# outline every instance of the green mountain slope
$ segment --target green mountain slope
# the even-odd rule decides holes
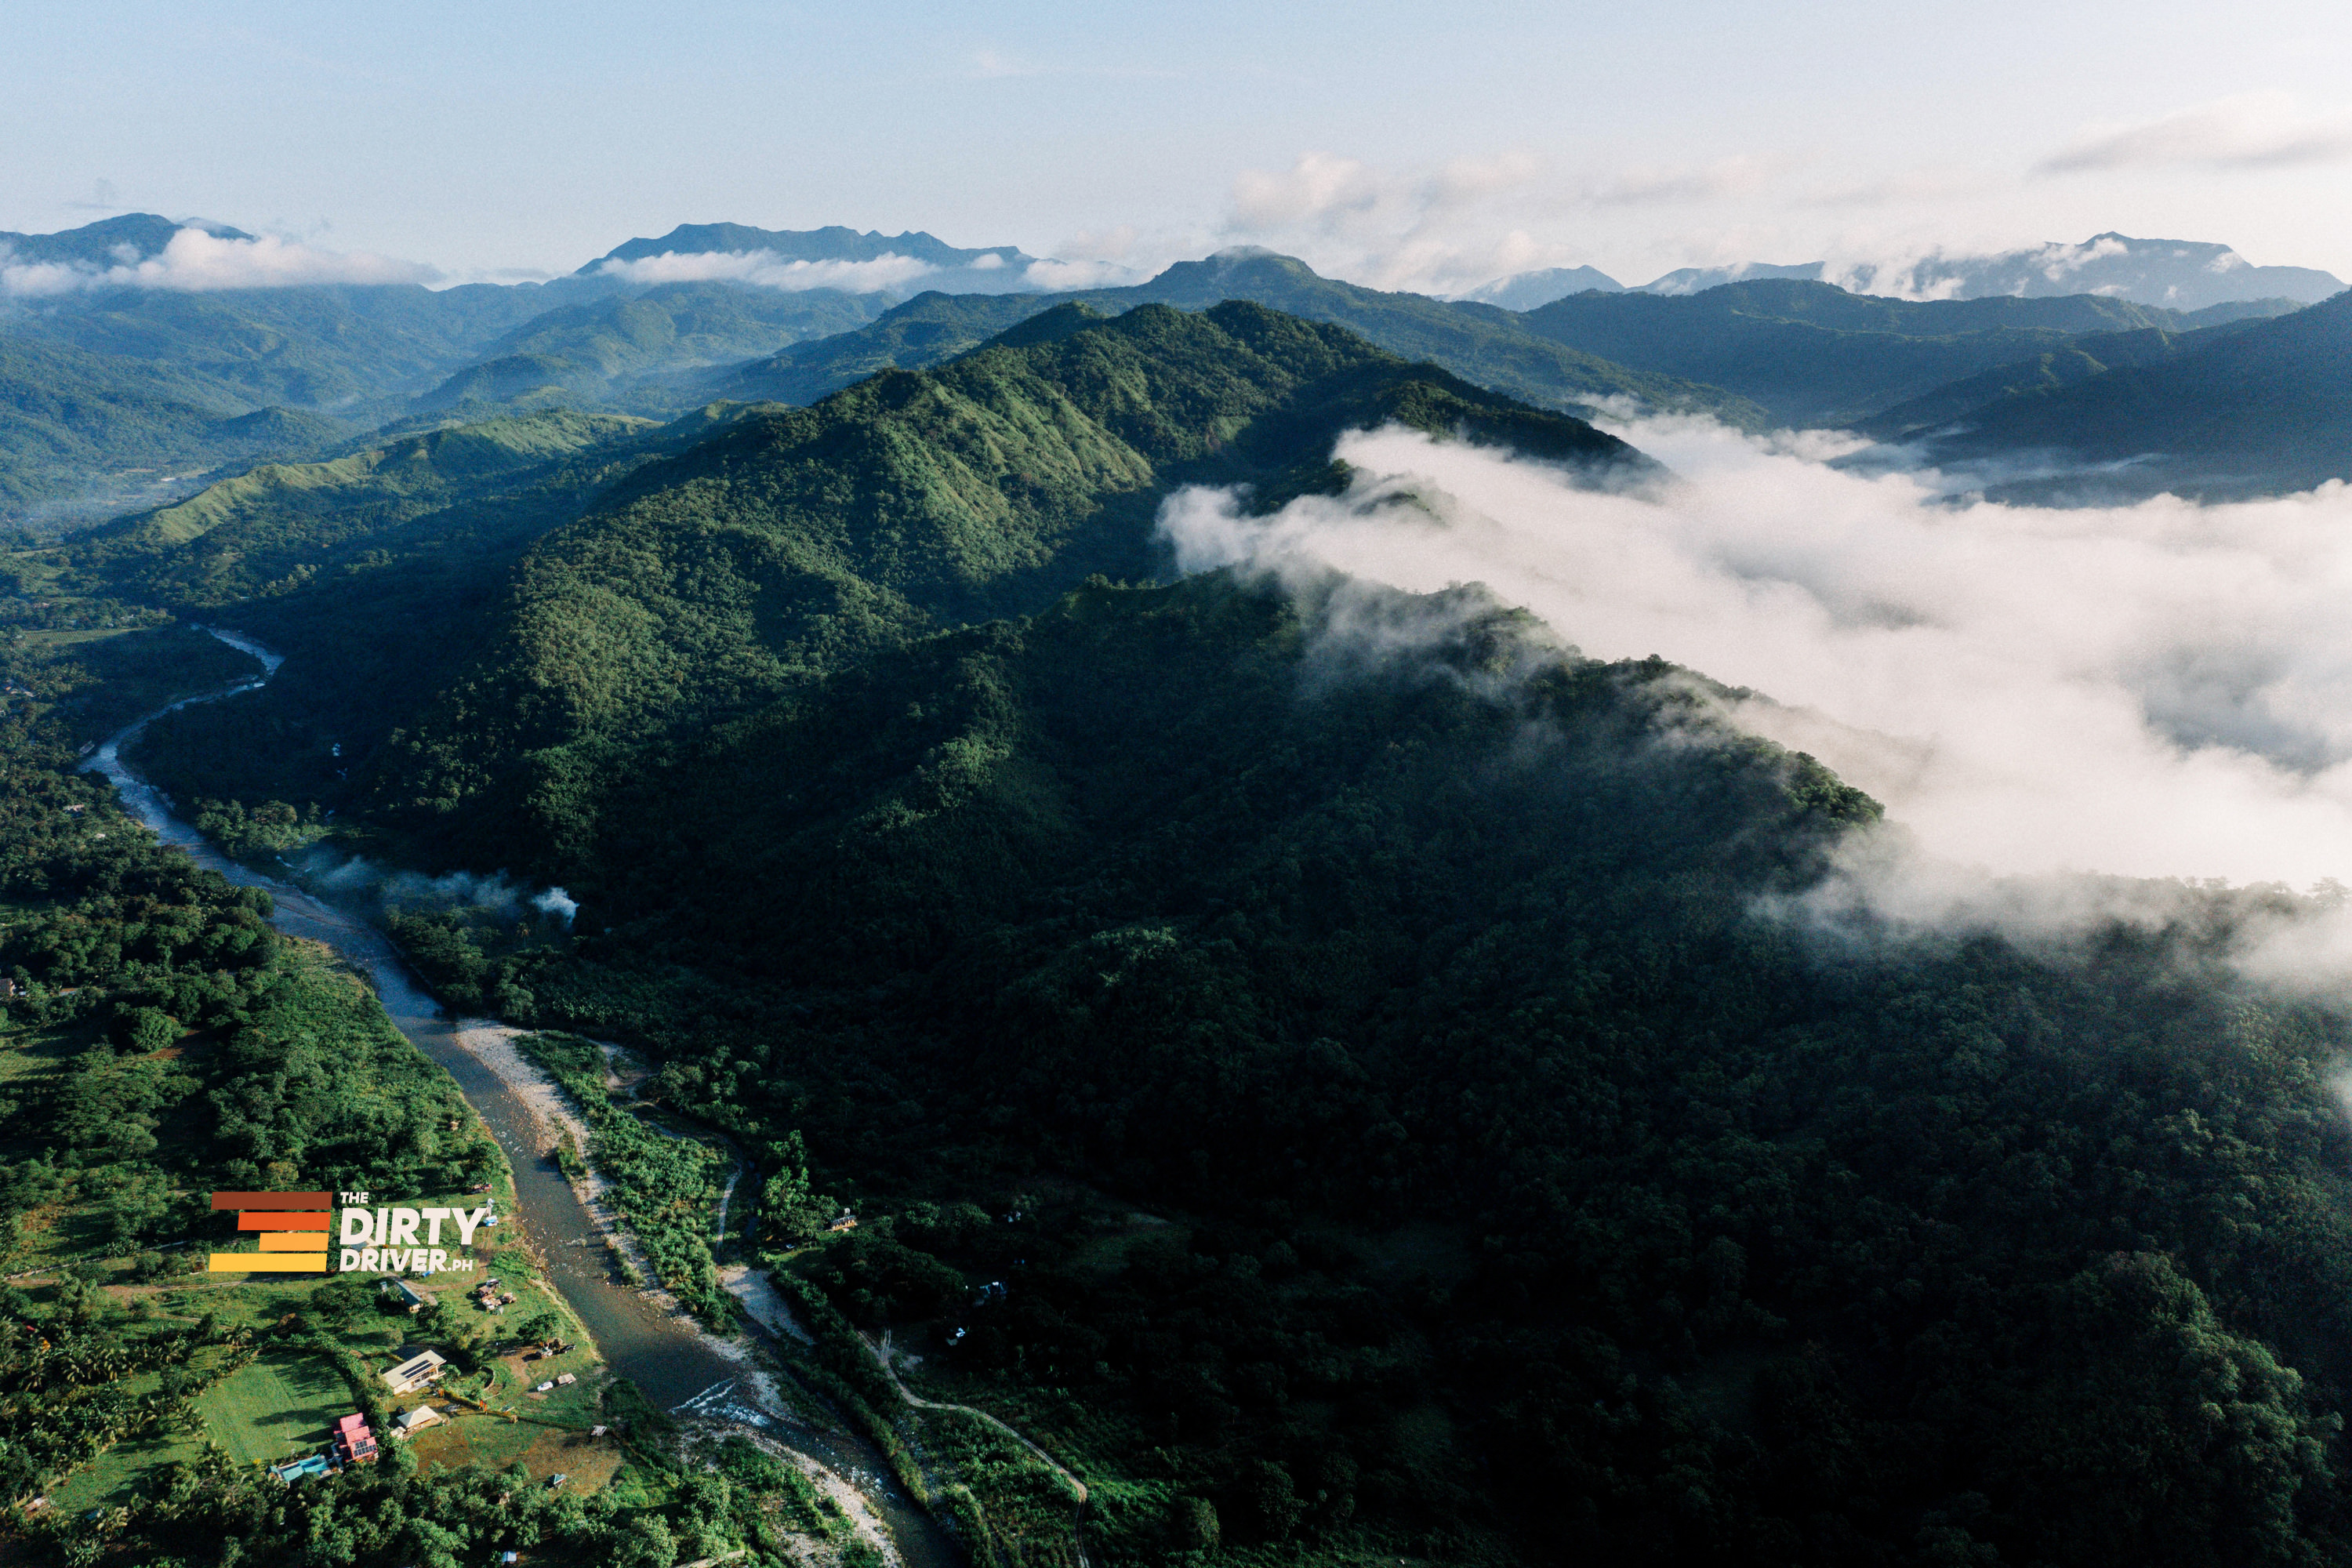
[[[436,703],[404,710],[372,682],[343,685],[338,702],[299,685],[157,731],[194,738],[219,724],[263,724],[278,706],[315,701],[307,723],[351,743],[352,782],[312,777],[323,801],[408,840],[423,858],[495,861],[555,877],[593,832],[600,799],[626,757],[764,702],[820,673],[933,627],[1031,608],[1095,573],[1134,578],[1157,569],[1152,524],[1161,497],[1181,483],[1253,484],[1262,505],[1330,482],[1329,445],[1341,429],[1391,421],[1499,442],[1563,461],[1641,465],[1632,449],[1570,417],[1536,411],[1385,353],[1339,330],[1238,303],[1195,315],[1154,306],[1107,321],[1073,304],[1024,324],[1003,342],[931,373],[885,374],[807,410],[760,409],[614,486],[589,514],[529,546],[502,605],[454,641],[474,650]],[[239,624],[303,652],[318,683],[341,681],[349,642],[406,641],[406,627],[374,626],[323,574],[300,602],[238,606]],[[213,531],[176,554],[90,563],[112,592],[193,604],[194,576],[225,550]],[[203,741],[207,757],[233,756],[235,743]]]
[[[338,425],[283,409],[254,410],[243,389],[202,373],[89,353],[55,342],[0,335],[0,519],[20,514],[48,498],[70,497],[93,488],[118,495],[133,506],[142,486],[163,480],[168,472],[277,456],[309,456],[341,434]]]
[[[542,537],[575,519],[608,488],[644,465],[688,447],[743,412],[726,408],[658,426],[635,418],[549,410],[408,436],[323,464],[268,466],[215,485],[184,503],[125,520],[44,553],[65,569],[60,584],[172,607],[189,617],[236,626],[303,655],[260,699],[210,710],[179,784],[193,798],[259,789],[257,798],[324,795],[338,805],[349,753],[382,743],[382,725],[421,711],[454,681],[496,624],[516,562]]]
[[[2352,292],[2287,316],[2242,324],[2213,341],[2156,363],[2115,368],[2074,384],[2018,391],[1978,407],[1965,416],[1965,428],[1935,441],[1929,450],[1944,460],[1974,460],[2026,453],[2052,454],[2087,464],[2148,458],[2112,482],[2147,490],[2175,487],[2213,495],[2273,494],[2352,476]]]
[[[1150,302],[1196,310],[1235,298],[1344,328],[1394,353],[1437,363],[1476,384],[1539,406],[1584,411],[1603,399],[1628,399],[1658,408],[1706,410],[1742,426],[1762,423],[1763,411],[1747,399],[1669,375],[1633,370],[1528,332],[1513,313],[1481,304],[1440,301],[1418,294],[1384,292],[1319,277],[1295,258],[1257,252],[1234,252],[1174,266],[1142,286],[1048,296],[921,296],[856,332],[803,344],[703,384],[710,396],[808,403],[887,366],[915,370],[939,363],[985,341],[1024,317],[1074,300],[1111,314]]]
[[[1707,382],[1756,400],[1779,422],[1805,426],[1843,426],[1990,368],[2060,351],[2076,335],[2177,326],[2170,311],[2092,296],[1917,302],[1851,294],[1828,283],[1760,279],[1685,295],[1585,292],[1527,313],[1525,329],[1585,352],[1644,370]]]
[[[2241,317],[2221,324],[2181,332],[2159,328],[2084,335],[2068,340],[2064,345],[1964,378],[1855,422],[1854,430],[1880,440],[1901,440],[1958,423],[1990,403],[2006,397],[2076,384],[2113,369],[2160,363],[2205,348],[2258,318]]]
[[[668,285],[639,292],[564,305],[545,311],[488,345],[480,362],[458,372],[411,405],[417,413],[439,413],[467,405],[508,403],[525,396],[589,405],[619,404],[636,409],[676,406],[676,398],[646,379],[705,365],[739,363],[800,341],[850,331],[871,321],[888,299],[825,289],[793,292],[708,283]]]
[[[1251,482],[1262,505],[1326,482],[1333,432],[1383,418],[1588,464],[1635,461],[1622,443],[1295,317],[1230,303],[1099,319],[1070,303],[936,371],[883,374],[807,409],[759,408],[587,447],[396,527],[450,530],[397,568],[370,566],[356,537],[308,584],[233,609],[293,657],[267,693],[159,721],[144,758],[175,791],[330,806],[407,862],[560,876],[581,900],[576,937],[455,917],[397,928],[454,1005],[631,1042],[655,1060],[644,1097],[728,1133],[756,1171],[738,1190],[747,1243],[800,1309],[830,1387],[887,1412],[897,1397],[857,1331],[893,1334],[925,1396],[996,1410],[1087,1479],[1087,1560],[1112,1568],[1183,1561],[1878,1564],[2316,1564],[2352,1552],[2341,1415],[2352,1401],[2352,1137],[2331,1084],[2352,1037],[2339,1011],[2238,984],[2222,962],[2234,924],[2289,918],[2288,895],[2189,890],[2180,923],[2016,947],[1862,927],[1830,943],[1769,917],[1877,807],[1811,762],[1723,728],[1708,682],[1658,660],[1605,666],[1562,648],[1473,588],[1415,599],[1338,582],[1111,584],[1150,570],[1149,520],[1171,485]],[[1019,1465],[933,1444],[919,1462],[962,1485],[1007,1559],[1076,1561],[1066,1504]],[[203,534],[142,543],[135,569],[165,576],[268,507],[228,493]],[[545,510],[480,550],[456,532],[534,495]],[[675,1284],[708,1293],[708,1260],[687,1249]]]
[[[0,257],[16,264],[62,264],[102,268],[121,264],[126,248],[133,257],[144,258],[163,251],[180,228],[193,226],[221,239],[246,240],[255,237],[234,227],[195,220],[182,223],[152,214],[126,214],[56,233],[36,234],[0,231]]]
[[[437,291],[413,285],[362,287],[321,286],[205,292],[121,289],[38,303],[0,321],[12,332],[208,376],[242,389],[252,401],[329,409],[424,389],[487,342],[548,307],[541,289],[469,285]]]
[[[1711,725],[1698,680],[1657,660],[1608,667],[1559,653],[1471,590],[1420,600],[1329,584],[1299,599],[1210,576],[1163,589],[1084,588],[1044,612],[893,649],[687,742],[624,784],[578,869],[584,942],[497,968],[502,1005],[656,1050],[663,1099],[767,1152],[761,1231],[793,1287],[923,1358],[925,1387],[1031,1421],[1109,1498],[1087,1528],[1094,1561],[1157,1563],[1219,1530],[1227,1550],[1478,1563],[2293,1563],[2337,1552],[2346,1491],[2332,1433],[2351,1365],[2352,1236],[2337,1173],[2352,1144],[2320,1070],[2347,1040],[2339,1017],[2200,979],[2181,932],[2029,956],[1996,941],[1817,949],[1752,912],[1759,895],[1807,886],[1831,843],[1875,808],[1808,762]],[[865,1219],[850,1237],[822,1230],[843,1200]]]

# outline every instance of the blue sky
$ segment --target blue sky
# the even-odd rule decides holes
[[[2352,269],[2352,22],[2340,4],[1979,4],[1964,11],[1853,4],[1550,6],[1252,4],[809,6],[728,3],[514,5],[17,4],[0,51],[0,228],[48,230],[131,208],[211,217],[329,247],[418,259],[462,275],[569,269],[626,237],[720,218],[781,228],[839,223],[1146,265],[1243,240],[1282,247],[1341,275],[1402,286],[1464,286],[1528,266],[1590,262],[1635,283],[1676,265],[2002,247],[2106,231],[2231,242],[2254,261]]]

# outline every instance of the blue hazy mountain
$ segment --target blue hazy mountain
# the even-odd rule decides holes
[[[771,256],[784,263],[880,263],[895,258],[920,263],[929,269],[912,287],[897,289],[901,299],[914,288],[939,288],[959,292],[1008,292],[1032,288],[1026,274],[1034,259],[1013,246],[962,247],[951,246],[925,232],[910,231],[893,236],[835,226],[804,231],[773,231],[730,223],[681,225],[658,238],[634,237],[578,269],[577,277],[625,276],[627,265],[667,257]]]
[[[2143,331],[2180,331],[2189,325],[2180,312],[2093,294],[2030,299],[2009,297],[1922,301],[1856,294],[1823,282],[1778,279],[1724,284],[1686,296],[1587,292],[1556,300],[1518,318],[1526,330],[1580,352],[1634,369],[1719,387],[1761,404],[1778,423],[1814,426],[1843,426],[1990,369],[2058,352],[2080,336]]]
[[[2112,364],[2098,374],[2063,381],[2026,377],[1925,439],[1929,455],[1942,462],[2035,460],[2071,468],[2101,470],[2097,492],[2143,494],[2167,489],[2214,499],[2288,492],[2352,477],[2352,292],[2290,314],[2196,333],[2177,352]]]
[[[1864,265],[1834,269],[1822,261],[1791,265],[1748,263],[1722,268],[1677,269],[1640,287],[1643,293],[1688,294],[1731,282],[1771,279],[1830,281],[1860,292],[1963,300],[2003,295],[2034,298],[2098,294],[2189,312],[2233,301],[2276,300],[2312,304],[2346,288],[2344,281],[2323,270],[2298,267],[2252,265],[2225,244],[2137,238],[2108,231],[2076,246],[2061,243],[1980,257],[1936,256],[1906,265]]]
[[[255,237],[236,228],[200,219],[173,220],[144,213],[124,215],[48,235],[0,231],[0,260],[21,264],[66,264],[99,267],[141,259],[160,253],[180,229],[194,227],[220,238],[244,240]]]
[[[887,368],[909,370],[937,366],[1058,303],[1079,302],[1110,314],[1156,303],[1198,312],[1229,300],[1241,300],[1347,329],[1391,353],[1435,363],[1475,384],[1544,407],[1575,411],[1604,399],[1625,398],[1652,407],[1709,412],[1734,424],[1755,426],[1767,422],[1766,411],[1752,401],[1668,374],[1633,369],[1530,331],[1522,316],[1490,305],[1378,290],[1319,276],[1299,259],[1253,247],[1238,247],[1196,261],[1178,262],[1142,284],[1054,295],[955,295],[927,291],[856,331],[801,343],[725,374],[692,379],[677,389],[680,407],[716,398],[809,404]]]
[[[1625,287],[1612,277],[1588,265],[1570,268],[1552,268],[1519,273],[1496,280],[1459,297],[1516,311],[1530,310],[1567,296],[1590,290],[1618,293]]]

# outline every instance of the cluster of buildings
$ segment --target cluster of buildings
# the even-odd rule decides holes
[[[373,1463],[380,1456],[380,1447],[363,1413],[354,1413],[341,1417],[330,1446],[325,1450],[270,1467],[270,1474],[287,1484],[321,1475],[350,1465]]]
[[[381,1457],[381,1447],[363,1413],[354,1413],[340,1418],[329,1447],[320,1452],[270,1467],[270,1474],[289,1484],[351,1465],[372,1463]],[[437,1352],[425,1351],[409,1357],[382,1375],[394,1395],[411,1394],[431,1386],[439,1380],[447,1363]],[[445,1419],[427,1405],[395,1418],[395,1435],[404,1436]]]

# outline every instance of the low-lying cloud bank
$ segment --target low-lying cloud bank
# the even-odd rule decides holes
[[[1620,430],[1677,476],[1647,490],[1599,490],[1550,466],[1394,429],[1344,437],[1337,454],[1359,471],[1344,497],[1301,499],[1269,518],[1245,518],[1231,493],[1196,489],[1171,498],[1160,524],[1186,571],[1242,563],[1284,571],[1309,562],[1418,593],[1480,581],[1594,658],[1660,656],[1759,695],[1727,706],[1732,721],[1821,759],[1883,802],[1901,829],[1857,849],[1839,898],[1900,918],[2061,931],[2095,918],[2158,919],[2169,897],[2110,879],[2215,879],[2307,888],[2331,878],[2352,883],[2352,492],[2339,483],[2283,500],[2206,508],[2167,497],[2122,509],[2042,510],[1960,497],[1936,473],[1863,475],[1825,466],[1842,447],[1823,436],[1753,439],[1704,420],[1650,420]],[[2305,965],[2325,952],[2352,959],[2352,921],[2299,934]]]
[[[931,263],[891,252],[863,261],[791,259],[770,251],[669,252],[636,258],[606,260],[597,269],[598,275],[640,285],[723,280],[793,292],[831,288],[854,294],[900,289],[938,270]]]
[[[335,253],[274,237],[227,238],[187,226],[177,231],[161,252],[142,258],[129,252],[107,266],[60,262],[15,263],[0,251],[0,297],[43,298],[102,289],[131,288],[196,292],[320,284],[432,284],[442,275],[430,266],[367,253]]]
[[[609,259],[597,268],[597,275],[642,285],[707,281],[723,281],[789,291],[831,289],[858,294],[889,290],[907,292],[929,288],[994,292],[1035,292],[1095,288],[1134,281],[1136,275],[1128,268],[1107,259],[1037,260],[1010,268],[1000,257],[986,254],[968,267],[947,268],[895,252],[859,261],[793,259],[770,251],[671,252],[632,259]]]

